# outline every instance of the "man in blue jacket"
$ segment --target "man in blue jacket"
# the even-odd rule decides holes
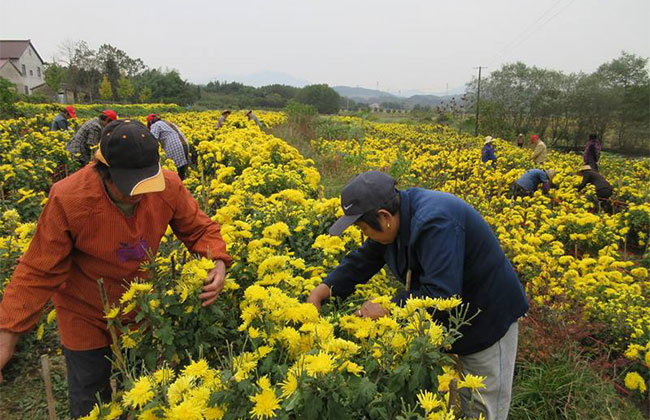
[[[477,416],[481,413],[489,419],[506,419],[509,408],[517,344],[518,327],[517,320],[528,311],[528,302],[518,277],[491,229],[479,213],[464,201],[450,194],[417,188],[398,191],[393,178],[383,172],[371,171],[357,176],[342,190],[341,203],[345,214],[330,229],[330,234],[339,235],[352,224],[357,225],[369,239],[358,249],[347,255],[338,267],[327,276],[322,283],[313,290],[308,300],[320,309],[322,302],[331,296],[347,297],[353,292],[356,285],[365,283],[386,264],[400,282],[406,283],[407,272],[411,272],[410,289],[398,293],[392,300],[401,305],[410,297],[445,297],[458,296],[469,306],[468,317],[474,316],[470,326],[461,327],[462,337],[453,344],[451,351],[459,355],[465,373],[486,376],[486,388],[481,393],[483,401],[474,401],[474,411],[469,409],[470,392],[465,389],[461,390],[461,397],[466,415]],[[386,315],[381,305],[367,301],[358,312],[358,316],[376,318]]]
[[[547,170],[536,169],[532,169],[527,171],[516,181],[511,185],[511,194],[513,198],[529,196],[533,195],[541,184],[543,194],[548,194],[550,188],[554,186],[552,181],[556,174],[556,171],[551,169]]]

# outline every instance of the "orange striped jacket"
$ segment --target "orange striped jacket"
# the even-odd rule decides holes
[[[161,192],[145,194],[129,218],[109,198],[98,173],[91,164],[52,186],[47,204],[39,218],[35,234],[27,252],[22,256],[0,303],[0,329],[21,333],[27,331],[37,323],[42,309],[51,298],[56,308],[60,335],[64,347],[73,350],[88,350],[108,346],[110,341],[97,281],[103,278],[110,303],[117,302],[132,279],[147,276],[139,268],[148,248],[155,255],[168,225],[190,251],[224,261],[228,267],[231,263],[218,223],[211,220],[199,207],[176,173],[164,170],[166,189]]]

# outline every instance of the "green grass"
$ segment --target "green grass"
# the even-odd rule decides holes
[[[0,419],[5,420],[45,420],[49,419],[48,414],[44,382],[40,373],[40,366],[37,362],[31,367],[22,367],[19,372],[11,372],[5,375],[5,381],[0,386]],[[64,356],[50,356],[50,363],[51,379],[55,403],[55,407],[58,419],[69,419],[69,409],[67,389],[66,372]]]
[[[583,419],[596,420],[644,420],[641,412],[629,402],[619,397],[612,384],[603,379],[585,360],[566,351],[561,351],[543,362],[522,362],[517,365],[509,420],[579,420]]]
[[[313,147],[311,143],[311,139],[298,134],[290,135],[288,127],[284,124],[273,129],[271,132],[274,136],[281,138],[297,149],[305,158],[312,159],[321,175],[321,183],[324,189],[324,194],[326,198],[339,197],[342,189],[350,179],[354,177],[358,172],[353,165],[337,157],[327,157],[319,155]]]

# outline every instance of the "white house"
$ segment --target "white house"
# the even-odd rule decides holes
[[[16,86],[17,92],[29,95],[34,87],[44,84],[44,62],[32,44],[30,40],[0,40],[0,76],[12,81]]]

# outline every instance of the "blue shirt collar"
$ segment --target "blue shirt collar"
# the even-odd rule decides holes
[[[399,217],[400,219],[399,238],[398,237],[399,242],[408,246],[410,238],[411,222],[410,203],[408,193],[405,191],[399,190],[400,200],[400,206]]]

